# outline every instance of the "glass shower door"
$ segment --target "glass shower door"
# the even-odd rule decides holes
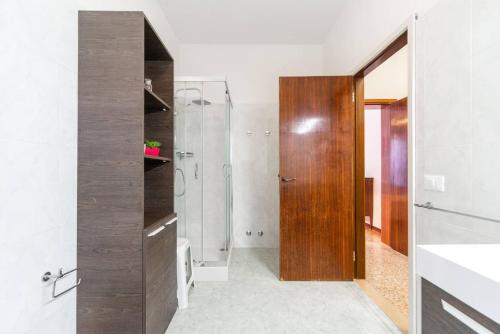
[[[179,219],[179,236],[189,239],[194,260],[198,263],[203,263],[204,259],[203,226],[203,137],[202,129],[203,119],[202,106],[194,102],[201,100],[202,83],[195,83],[184,82],[176,83],[175,116],[175,125],[176,143],[175,148],[176,178],[176,188],[184,183],[185,191],[176,190],[177,195],[183,195],[176,198],[176,208]]]
[[[230,101],[225,82],[177,81],[175,85],[175,165],[176,169],[175,186],[175,208],[178,215],[178,236],[187,238],[190,242],[194,261],[197,266],[226,266],[231,246],[232,224],[231,220],[232,198],[230,152]]]
[[[229,247],[227,239],[227,206],[228,202],[227,189],[227,176],[229,172],[227,145],[228,132],[227,125],[227,109],[224,82],[204,82],[202,91],[203,123],[203,171],[204,175],[203,186],[203,222],[205,259],[215,265],[225,263]]]

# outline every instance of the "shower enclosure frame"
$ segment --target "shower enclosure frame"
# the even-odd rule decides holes
[[[175,158],[176,178],[180,177],[183,185],[182,191],[175,190],[178,197],[183,195],[183,199],[177,202],[184,207],[176,208],[176,211],[184,210],[183,214],[184,220],[179,222],[179,237],[190,239],[189,224],[186,192],[189,194],[187,166],[187,159],[181,164],[182,159],[194,157],[195,153],[189,152],[187,130],[189,125],[187,120],[188,114],[188,106],[195,104],[200,106],[201,119],[195,120],[201,123],[199,136],[201,148],[201,168],[202,172],[200,194],[194,194],[195,197],[200,195],[201,199],[199,210],[201,210],[200,223],[201,235],[194,237],[195,241],[199,236],[200,240],[195,246],[201,246],[200,253],[194,255],[195,260],[194,274],[196,280],[227,280],[232,247],[233,235],[232,204],[232,176],[230,132],[231,114],[234,110],[229,88],[226,77],[185,77],[175,77],[174,83],[176,99],[175,108],[176,121],[175,128],[176,153]],[[224,187],[224,239],[219,251],[225,253],[225,260],[207,260],[205,253],[207,251],[205,243],[205,213],[204,209],[205,195],[205,180],[204,171],[205,167],[204,144],[205,118],[206,106],[213,104],[205,100],[205,88],[211,84],[223,84],[220,88],[225,97],[224,136],[224,163],[222,167],[225,182]],[[186,94],[189,91],[198,91],[200,96],[199,100],[191,98],[191,103],[187,104],[188,99]],[[182,130],[178,128],[178,117],[182,116],[177,113],[183,112],[184,122]],[[178,135],[184,136],[183,149],[179,150]],[[177,98],[183,98],[183,111],[179,106]],[[183,97],[179,94],[184,91]],[[180,183],[176,181],[176,187]],[[196,187],[192,187],[195,193]],[[197,161],[195,167],[199,166]]]

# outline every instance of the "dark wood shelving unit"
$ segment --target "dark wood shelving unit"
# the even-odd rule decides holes
[[[173,59],[142,12],[80,11],[79,16],[79,37],[78,196],[77,261],[82,280],[77,292],[77,333],[82,334],[100,333],[113,334],[147,334],[164,333],[177,309],[177,289],[176,266],[177,232],[174,209],[174,165],[172,161],[174,132],[172,107],[174,100],[173,93]],[[144,142],[145,138],[162,142],[162,157],[144,156]],[[144,78],[151,78],[155,92],[144,89]]]
[[[156,94],[154,92],[144,88],[145,94],[145,113],[164,112],[170,111],[171,109],[170,105],[164,101]]]

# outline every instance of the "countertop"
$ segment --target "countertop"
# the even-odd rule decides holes
[[[417,245],[417,274],[431,282],[493,320],[500,324],[500,244],[449,244],[445,245]]]

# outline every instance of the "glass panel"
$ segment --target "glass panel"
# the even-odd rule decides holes
[[[225,265],[229,253],[232,230],[232,194],[230,152],[230,118],[231,108],[225,82],[203,82],[176,82],[175,87],[175,165],[176,169],[175,186],[175,208],[179,218],[178,229],[178,235],[186,238],[190,241],[194,260],[198,265]]]
[[[202,98],[202,83],[196,82],[187,82],[185,91],[186,111],[186,122],[185,126],[186,140],[186,150],[184,154],[185,158],[187,191],[186,196],[187,237],[191,244],[194,260],[198,262],[205,262],[204,254],[203,215],[203,114],[203,107],[199,102]]]
[[[226,250],[230,250],[232,243],[232,173],[231,150],[231,140],[230,142],[231,134],[230,132],[231,128],[231,111],[232,105],[230,99],[229,91],[225,91],[226,105],[226,120],[225,145],[226,165],[228,166],[226,170],[226,194],[225,198],[226,214],[226,220],[225,224],[226,230]],[[224,88],[227,90],[227,87]]]
[[[174,86],[175,92],[174,131],[174,150],[175,176],[174,191],[175,195],[174,200],[174,207],[178,217],[177,228],[177,233],[179,237],[186,237],[186,218],[185,214],[186,210],[185,205],[186,183],[185,174],[185,166],[184,161],[180,156],[179,152],[185,151],[185,102],[184,93],[185,83],[175,83]]]
[[[176,155],[175,159],[176,167],[176,194],[180,197],[176,197],[176,209],[179,216],[180,227],[179,234],[187,238],[191,245],[194,260],[198,262],[203,262],[203,207],[202,195],[203,179],[203,149],[202,142],[203,138],[202,129],[202,107],[199,102],[202,95],[202,84],[197,82],[177,82],[175,94],[176,124]],[[180,189],[183,182],[185,186],[185,192]],[[178,180],[183,177],[184,182]]]
[[[225,82],[205,82],[203,85],[203,138],[203,173],[204,177],[203,186],[203,216],[204,224],[203,229],[204,237],[205,261],[226,261],[227,245],[226,241],[227,221],[226,178],[228,167],[226,152],[227,112],[225,93]]]

